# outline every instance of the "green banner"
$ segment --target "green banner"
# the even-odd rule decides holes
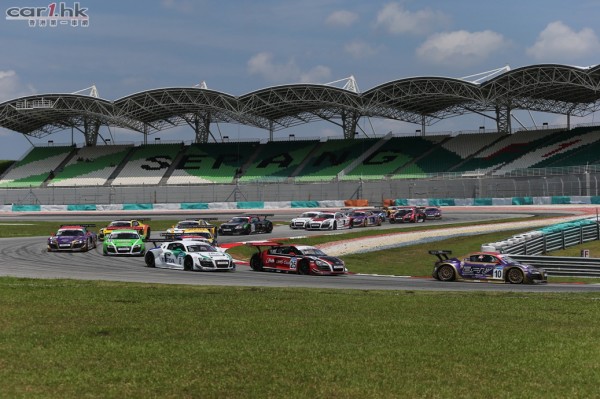
[[[184,210],[195,209],[209,209],[208,204],[209,203],[181,203],[180,205],[180,209]]]
[[[493,199],[491,198],[475,198],[473,201],[473,205],[476,206],[492,206],[493,204]]]
[[[25,205],[13,204],[12,207],[12,212],[37,212],[41,211],[41,205]]]
[[[71,205],[67,205],[67,210],[70,211],[94,211],[97,209],[95,204],[69,204]]]
[[[428,202],[430,206],[455,206],[455,201],[454,199],[446,198],[438,198],[434,199],[429,199]]]
[[[513,197],[512,200],[512,205],[533,205],[533,198],[531,197]]]
[[[571,202],[570,197],[568,196],[552,196],[551,199],[551,203],[554,204],[570,204]]]
[[[145,204],[123,204],[123,210],[153,210],[153,204],[149,203]]]
[[[291,201],[291,208],[316,208],[320,207],[318,201]]]
[[[264,202],[262,201],[249,201],[247,202],[238,202],[237,205],[237,209],[264,209]]]

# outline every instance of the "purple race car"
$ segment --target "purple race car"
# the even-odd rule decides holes
[[[520,263],[514,260],[507,255],[496,252],[477,252],[469,254],[462,259],[447,257],[452,251],[444,250],[430,250],[429,253],[438,257],[439,260],[435,263],[434,269],[432,275],[435,279],[442,281],[453,281],[457,280],[470,281],[486,281],[503,283],[520,284],[547,283],[547,273],[542,269],[537,268],[531,265]]]
[[[348,217],[350,218],[351,227],[381,226],[382,222],[380,215],[370,210],[354,210],[348,213]]]
[[[425,214],[427,219],[441,219],[442,217],[442,212],[440,208],[438,207],[425,207],[423,211],[424,211]]]
[[[97,234],[88,230],[88,227],[93,227],[96,225],[84,224],[79,225],[61,225],[57,232],[51,234],[47,241],[47,252],[64,251],[74,251],[85,252],[97,246]]]

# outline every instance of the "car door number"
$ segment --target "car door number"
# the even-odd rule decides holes
[[[503,268],[501,267],[495,267],[493,271],[493,279],[503,279]]]

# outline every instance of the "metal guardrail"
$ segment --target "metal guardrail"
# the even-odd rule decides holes
[[[546,270],[549,276],[579,277],[593,277],[600,278],[600,258],[570,257],[538,256],[514,255],[509,255],[514,259],[520,262],[526,263]]]
[[[600,258],[541,256],[545,253],[600,239],[600,223],[595,223],[576,227],[569,228],[564,230],[528,238],[527,235],[514,237],[505,241],[506,245],[497,248],[500,252],[508,254],[514,259],[546,270],[550,276],[587,277],[593,277],[600,278]]]

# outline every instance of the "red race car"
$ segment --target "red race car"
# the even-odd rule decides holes
[[[256,271],[282,271],[300,274],[329,275],[338,275],[347,273],[344,261],[336,257],[329,256],[316,247],[298,244],[291,245],[268,241],[262,242],[247,242],[245,244],[256,248],[258,252],[252,255],[250,262],[250,267]]]

